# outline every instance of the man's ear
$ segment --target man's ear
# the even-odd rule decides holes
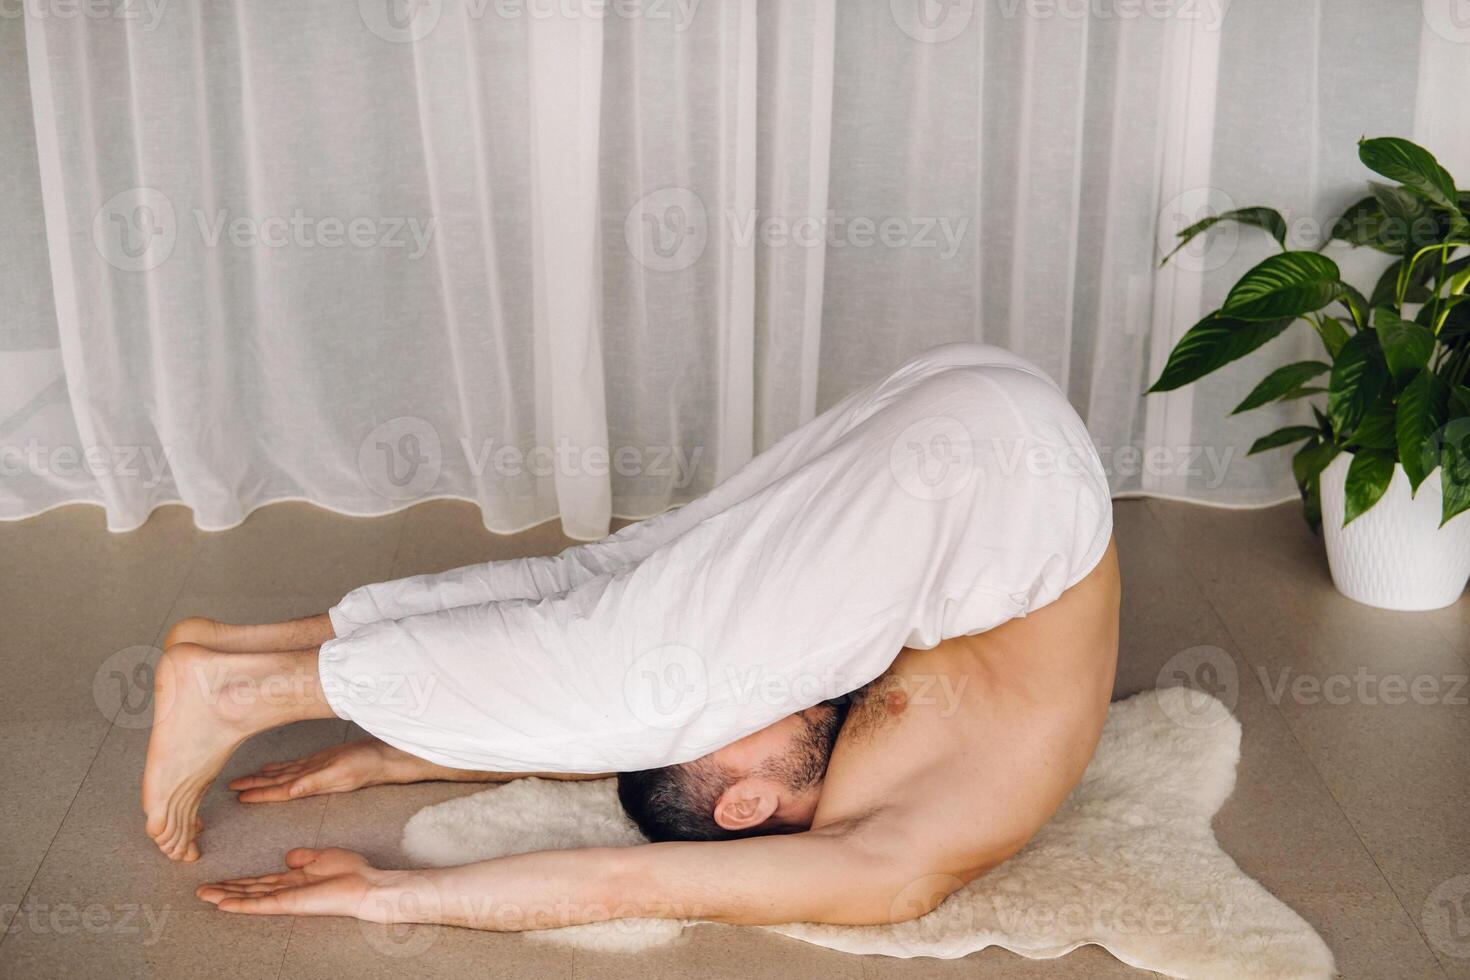
[[[775,785],[766,780],[742,779],[728,787],[716,802],[713,816],[716,823],[726,831],[744,831],[760,826],[774,814],[779,805],[779,799]]]

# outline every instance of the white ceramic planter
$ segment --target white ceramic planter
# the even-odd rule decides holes
[[[1440,529],[1441,505],[1440,470],[1431,473],[1413,497],[1403,467],[1396,465],[1389,487],[1377,503],[1344,529],[1345,481],[1352,456],[1342,452],[1321,474],[1323,529],[1332,577],[1337,589],[1347,597],[1372,606],[1398,610],[1433,610],[1456,602],[1470,579],[1470,512],[1462,513]]]

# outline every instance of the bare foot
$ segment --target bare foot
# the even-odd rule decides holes
[[[176,644],[163,653],[154,676],[154,721],[148,747],[142,787],[142,804],[146,817],[145,830],[171,860],[195,861],[200,855],[195,839],[202,825],[196,812],[203,796],[230,756],[250,735],[299,718],[330,716],[309,689],[306,697],[293,697],[287,692],[295,681],[308,686],[315,682],[314,653],[220,653],[191,643]]]
[[[259,772],[233,779],[228,785],[243,803],[275,802],[327,794],[349,792],[366,786],[407,783],[437,779],[454,779],[458,771],[445,769],[371,737],[354,741],[332,746],[298,760],[267,763]]]

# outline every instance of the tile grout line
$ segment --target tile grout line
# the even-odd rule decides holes
[[[1447,976],[1444,964],[1438,952],[1424,934],[1417,919],[1404,904],[1403,897],[1379,864],[1378,857],[1362,838],[1361,832],[1322,773],[1314,756],[1302,743],[1292,723],[1256,673],[1255,682],[1261,686],[1267,702],[1281,720],[1284,728],[1298,748],[1357,840],[1390,892],[1439,968],[1441,975]],[[1229,618],[1217,605],[1205,583],[1200,580],[1190,563],[1178,551],[1178,543],[1159,520],[1149,501],[1145,500],[1145,507],[1150,521],[1175,551],[1186,572],[1208,604],[1219,623],[1244,658],[1248,660],[1246,648],[1232,627]],[[1255,667],[1253,662],[1247,666]]]
[[[110,719],[108,728],[99,740],[96,750],[87,768],[78,780],[73,794],[48,843],[28,881],[25,889],[17,900],[17,909],[16,916],[0,936],[0,953],[11,932],[11,928],[19,917],[20,911],[25,908],[26,901],[53,845],[73,807],[83,785],[115,724]]]
[[[283,945],[276,975],[276,980],[280,980],[284,973],[284,965],[288,956],[290,943],[293,936],[297,917],[293,915],[290,917],[286,937]]]
[[[292,915],[290,919],[276,975],[276,980],[281,980],[284,974],[284,965],[289,954],[290,943],[294,935],[294,928],[299,917]],[[317,827],[312,840],[312,849],[318,849],[320,845],[322,828],[325,823],[326,812],[334,797],[329,796],[323,803]]]
[[[99,740],[93,756],[77,782],[74,792],[34,870],[17,902],[17,916],[22,909],[46,860],[70,813],[106,742],[116,728],[115,715],[108,719],[108,726]],[[179,586],[170,600],[154,633],[153,640],[158,640],[161,632],[167,625],[169,615],[176,605],[188,579],[188,574],[197,558],[198,544],[197,537],[191,537],[189,560],[179,580]],[[12,932],[8,926],[0,935],[1,950]]]
[[[1450,632],[1436,618],[1429,621],[1436,632],[1443,638],[1448,648],[1470,667],[1470,649],[1463,647],[1455,637],[1451,636]]]

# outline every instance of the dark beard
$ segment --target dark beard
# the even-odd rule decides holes
[[[803,727],[793,738],[788,752],[783,756],[766,761],[759,769],[759,775],[780,781],[793,791],[805,791],[818,783],[824,778],[831,755],[847,712],[848,701],[842,700],[836,703],[826,702],[813,708],[808,714],[802,716]]]

